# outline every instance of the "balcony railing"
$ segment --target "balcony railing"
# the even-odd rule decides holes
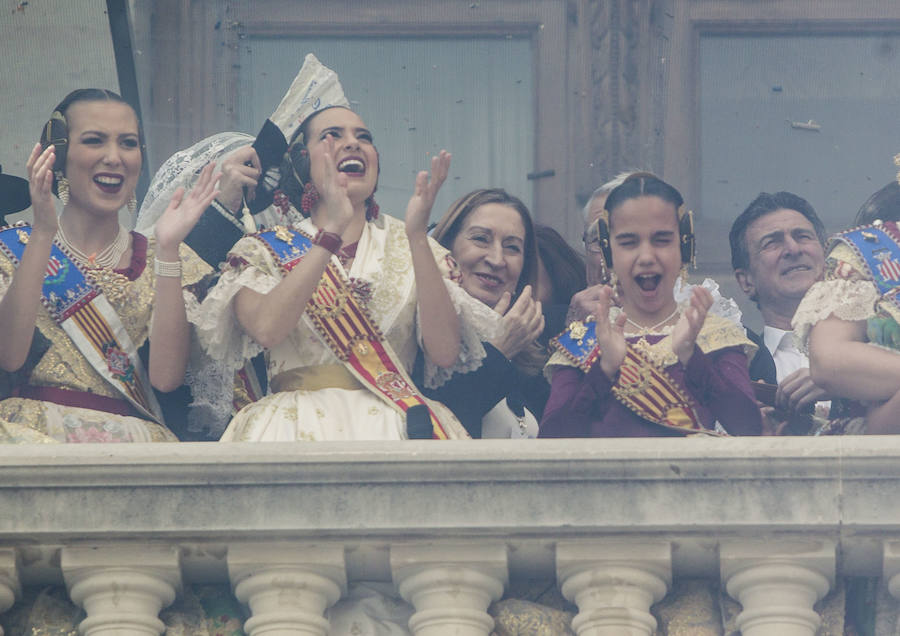
[[[10,608],[23,586],[65,582],[72,600],[86,608],[85,634],[159,634],[158,614],[186,583],[228,582],[253,613],[245,628],[249,635],[326,634],[323,613],[354,580],[391,580],[417,610],[410,622],[414,635],[489,635],[492,623],[485,609],[517,575],[555,577],[564,595],[580,607],[572,628],[580,635],[652,634],[655,622],[648,609],[681,577],[718,578],[744,609],[737,622],[745,636],[814,634],[819,620],[812,607],[841,576],[884,576],[893,594],[900,588],[900,437],[845,437],[824,438],[556,440],[534,441],[76,445],[0,445],[0,612]]]

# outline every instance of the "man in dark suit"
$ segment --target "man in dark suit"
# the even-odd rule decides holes
[[[824,391],[813,383],[810,375],[808,358],[795,344],[791,323],[795,312],[807,290],[823,276],[825,231],[823,224],[808,201],[790,192],[778,192],[773,194],[760,193],[733,223],[729,236],[734,272],[740,287],[759,308],[765,326],[761,335],[747,329],[748,337],[760,348],[750,365],[750,379],[777,386],[774,406],[789,413],[797,413],[826,398]]]

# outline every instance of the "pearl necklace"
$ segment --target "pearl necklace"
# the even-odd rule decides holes
[[[673,318],[679,314],[680,309],[676,305],[676,309],[664,319],[651,327],[645,327],[626,317],[626,322],[632,325],[638,329],[638,334],[636,335],[643,336],[648,335],[655,332],[659,328],[663,326]]]
[[[78,248],[74,246],[66,236],[60,222],[57,232],[57,238],[60,244],[67,249],[71,256],[85,265],[92,268],[105,268],[112,269],[117,265],[130,245],[130,234],[120,223],[118,233],[115,239],[107,246],[98,253],[88,255]]]

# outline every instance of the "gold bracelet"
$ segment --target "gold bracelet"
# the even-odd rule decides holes
[[[170,262],[162,261],[155,257],[154,258],[154,272],[157,276],[166,277],[181,278],[182,274],[182,265],[181,261]]]

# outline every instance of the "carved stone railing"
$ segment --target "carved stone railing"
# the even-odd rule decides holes
[[[884,576],[893,595],[900,595],[900,437],[847,437],[837,438],[688,439],[413,442],[0,446],[0,612],[8,609],[26,586],[65,582],[72,600],[86,609],[83,634],[159,634],[163,627],[156,614],[176,597],[184,583],[230,581],[236,595],[253,613],[245,627],[248,634],[326,634],[325,612],[354,580],[392,580],[416,611],[409,623],[414,634],[489,634],[493,622],[485,610],[522,571],[556,579],[564,595],[580,608],[572,627],[580,635],[652,634],[656,623],[649,610],[680,577],[714,577],[744,608],[737,622],[744,635],[813,635],[819,619],[812,607],[843,574]]]

